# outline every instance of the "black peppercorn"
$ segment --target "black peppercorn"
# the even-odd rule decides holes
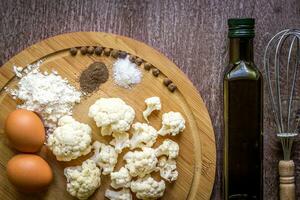
[[[160,71],[156,68],[155,67],[152,71],[152,74],[156,77],[159,75]]]
[[[86,55],[87,51],[87,47],[83,46],[83,48],[82,46],[80,50],[82,55]]]
[[[153,64],[147,63],[144,64],[144,69],[148,71],[151,69],[152,65]]]
[[[117,59],[119,55],[119,51],[114,49],[114,50],[111,51],[111,56],[116,59],[116,57]]]
[[[73,57],[74,56],[77,54],[77,48],[73,47],[74,48],[70,48],[70,53]]]
[[[95,54],[99,56],[99,54],[100,56],[103,50],[103,48],[99,46],[98,45],[95,49]]]
[[[168,86],[168,88],[170,92],[174,92],[177,88],[177,87],[174,83],[170,83]]]
[[[92,46],[88,47],[87,52],[89,54],[93,54],[94,52],[94,48],[95,47]]]
[[[166,78],[163,80],[163,84],[166,86],[170,85],[172,82],[170,79]]]
[[[104,54],[105,56],[109,56],[111,51],[111,49],[107,48],[104,49]]]
[[[135,63],[139,66],[142,64],[143,60],[141,58],[137,58],[135,61]]]
[[[134,63],[136,59],[136,56],[132,55],[130,55],[129,60]]]
[[[122,51],[120,52],[119,53],[119,58],[124,58],[122,59],[126,58],[127,54],[126,52]]]

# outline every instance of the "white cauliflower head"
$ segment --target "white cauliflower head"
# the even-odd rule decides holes
[[[111,186],[115,189],[127,187],[130,187],[131,177],[127,168],[123,167],[118,171],[117,172],[113,172],[110,174],[111,180]]]
[[[124,160],[126,161],[126,165],[125,166],[129,171],[130,175],[133,177],[140,176],[138,177],[143,177],[148,174],[149,174],[156,169],[157,159],[155,154],[155,150],[151,148],[145,147],[141,149],[144,151],[139,151],[129,152],[124,155]]]
[[[173,136],[174,136],[178,134],[184,130],[185,128],[185,121],[181,114],[178,112],[171,112],[173,111],[166,113],[163,114],[162,119],[162,128],[157,133],[163,136],[169,134]]]
[[[132,192],[136,193],[136,197],[139,199],[157,199],[163,196],[165,189],[165,181],[163,180],[159,181],[159,182],[155,180],[150,176],[145,176],[147,177],[137,179],[136,181],[132,181],[131,186],[131,188]]]
[[[65,168],[64,171],[64,175],[66,176],[67,180],[67,191],[73,196],[81,200],[84,200],[89,198],[95,191],[99,186],[100,188],[101,180],[100,176],[101,174],[100,169],[98,168],[93,160],[87,159],[89,160],[84,161],[81,166],[71,167]]]
[[[161,110],[161,102],[159,97],[151,97],[146,99],[145,98],[145,102],[147,107],[145,111],[143,111],[143,116],[145,120],[149,123],[148,118],[149,115],[155,110]]]
[[[169,139],[165,139],[162,144],[155,149],[156,155],[158,157],[162,155],[164,155],[168,156],[169,159],[177,158],[179,153],[179,145],[175,142]]]
[[[123,188],[123,189],[119,191],[115,191],[107,189],[105,193],[105,197],[106,197],[111,200],[132,200],[132,196],[130,190],[126,188]]]
[[[59,161],[69,161],[71,160],[87,154],[91,151],[92,133],[91,128],[87,125],[79,122],[70,116],[65,116],[60,118],[58,122],[59,127],[56,128],[52,134],[50,134],[47,140],[47,146],[53,153]]]
[[[118,156],[118,155],[113,147],[109,145],[106,145],[97,141],[96,140],[93,144],[93,148],[95,153],[91,159],[93,159],[100,168],[100,169],[104,170],[102,172],[102,174],[106,175],[112,173],[117,162]]]
[[[90,105],[88,116],[94,119],[98,127],[101,127],[101,133],[103,136],[106,135],[111,135],[113,131],[114,132],[124,132],[130,129],[130,125],[131,125],[135,117],[135,113],[134,109],[125,103],[122,99],[118,98],[99,98],[91,107]]]
[[[156,141],[158,135],[156,130],[151,126],[145,123],[136,123],[132,125],[133,131],[133,135],[130,141],[130,149],[146,147],[152,147],[153,145]]]
[[[112,134],[112,135],[114,139],[110,141],[110,144],[114,146],[117,153],[121,153],[123,149],[130,146],[129,134],[125,132],[115,132],[113,133]]]
[[[177,166],[176,165],[176,161],[173,159],[168,159],[164,156],[160,158],[159,159],[158,164],[158,168],[160,172],[160,176],[169,182],[171,182],[177,180],[178,176]]]

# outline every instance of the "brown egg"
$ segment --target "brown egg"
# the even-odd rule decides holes
[[[44,126],[41,120],[34,112],[22,109],[17,109],[9,114],[6,120],[5,127],[6,134],[10,141],[12,145],[18,150],[22,152],[32,153],[40,150],[45,140],[45,131]]]
[[[48,164],[44,159],[39,156],[31,154],[20,154],[13,157],[8,161],[6,169],[7,169],[7,175],[10,182],[19,190],[23,192],[34,192],[42,190],[46,188],[51,182],[53,178],[52,170]]]

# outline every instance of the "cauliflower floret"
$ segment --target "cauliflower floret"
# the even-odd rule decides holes
[[[133,131],[133,135],[130,141],[130,149],[146,147],[152,147],[155,142],[158,135],[156,130],[151,126],[145,123],[136,123],[132,125]]]
[[[162,119],[162,128],[157,133],[163,136],[169,134],[173,136],[174,136],[178,134],[184,130],[185,128],[185,121],[181,114],[178,112],[171,112],[173,111],[166,113],[163,114]]]
[[[169,182],[171,182],[177,180],[178,174],[176,163],[177,162],[173,159],[168,159],[164,156],[160,158],[158,162],[158,168],[160,172],[160,176]]]
[[[155,150],[151,148],[145,147],[141,149],[144,151],[139,151],[129,152],[125,154],[124,159],[126,161],[126,165],[125,166],[129,171],[130,175],[133,177],[140,176],[138,177],[143,177],[148,174],[149,174],[156,169],[157,159],[155,154]]]
[[[159,97],[152,97],[145,99],[145,102],[147,106],[147,107],[145,111],[143,111],[143,116],[145,120],[149,123],[148,118],[149,115],[155,110],[161,110],[161,102]]]
[[[70,124],[76,122],[76,120],[71,116],[68,115],[61,117],[58,122],[58,126],[63,126],[67,124]]]
[[[113,147],[109,145],[106,145],[97,141],[96,140],[93,144],[93,148],[95,153],[91,159],[93,159],[100,168],[100,169],[104,170],[101,172],[105,175],[112,173],[117,162],[118,155]]]
[[[168,156],[169,159],[177,158],[177,157],[179,153],[179,145],[175,142],[169,139],[167,139],[163,141],[163,142],[160,146],[155,149],[156,155],[158,157],[162,155],[164,155]]]
[[[121,153],[123,149],[130,146],[129,134],[125,132],[115,132],[111,134],[114,138],[115,139],[111,140],[110,144],[114,146],[117,153]]]
[[[117,172],[113,172],[110,174],[111,178],[111,186],[115,189],[126,187],[130,187],[131,177],[127,168],[123,167]]]
[[[101,174],[100,170],[96,165],[96,164],[93,160],[87,159],[89,160],[84,161],[81,166],[71,167],[65,168],[64,171],[64,175],[66,176],[67,180],[67,191],[73,196],[81,200],[84,200],[89,198],[101,184],[101,177],[100,179]]]
[[[91,107],[90,105],[88,116],[94,119],[98,127],[101,127],[101,133],[103,136],[112,134],[112,132],[124,132],[130,129],[130,125],[131,125],[135,117],[135,113],[134,109],[125,103],[122,99],[118,98],[101,98],[95,102]]]
[[[132,196],[130,190],[126,188],[123,188],[123,189],[119,191],[115,191],[107,189],[105,193],[105,197],[106,197],[111,200],[132,200]]]
[[[50,134],[47,140],[47,145],[59,161],[69,161],[71,160],[87,154],[91,151],[92,133],[91,128],[87,125],[79,122],[70,116],[65,116],[60,118],[58,122],[59,127],[54,130],[53,134]]]
[[[131,185],[131,190],[136,193],[136,197],[139,199],[157,199],[163,196],[165,189],[165,181],[163,180],[159,181],[159,182],[155,180],[150,176],[146,176],[146,177],[138,179],[137,180],[132,182]]]

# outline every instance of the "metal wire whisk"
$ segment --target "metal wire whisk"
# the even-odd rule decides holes
[[[277,131],[277,136],[280,140],[282,145],[284,161],[280,161],[279,165],[280,183],[280,199],[295,199],[294,168],[294,163],[291,159],[291,154],[293,142],[299,131],[299,101],[300,103],[299,94],[299,79],[300,49],[300,30],[294,29],[287,29],[279,32],[269,41],[266,47],[264,55],[264,62],[265,74],[270,101]],[[287,175],[286,171],[287,169],[289,173]],[[286,179],[287,176],[290,179]]]

